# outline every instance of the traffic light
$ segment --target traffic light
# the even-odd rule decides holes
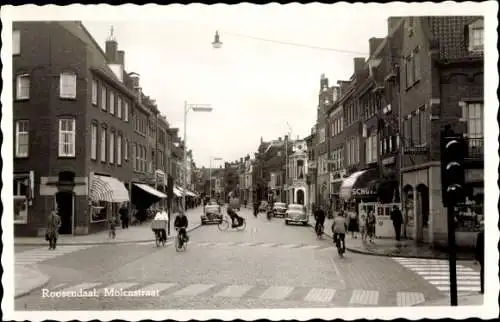
[[[457,135],[448,131],[441,134],[441,170],[442,198],[444,207],[448,207],[464,201],[465,199],[465,172],[464,161],[467,151],[466,143],[462,135]]]

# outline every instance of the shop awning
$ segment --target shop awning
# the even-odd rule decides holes
[[[134,185],[140,188],[146,192],[156,197],[161,198],[166,198],[167,196],[167,195],[163,193],[148,185],[144,184],[134,183]]]
[[[176,197],[181,197],[183,195],[182,191],[179,187],[175,186],[174,185],[173,192]]]
[[[354,195],[365,195],[370,194],[367,192],[371,192],[373,184],[371,184],[373,180],[377,178],[377,169],[369,169],[355,172],[348,177],[349,178],[344,179],[340,188],[340,197],[344,199],[350,199]]]
[[[129,201],[129,193],[125,186],[122,182],[117,179],[113,177],[102,176],[98,175],[93,175],[91,179],[91,184],[89,194],[91,200],[98,201],[102,201],[119,203],[122,202]]]

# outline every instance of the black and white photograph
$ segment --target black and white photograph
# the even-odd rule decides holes
[[[241,319],[246,320],[400,318],[498,318],[498,137],[497,2],[465,3],[447,2],[437,3],[234,4],[144,5],[75,4],[67,6],[2,5],[2,177],[3,311],[6,319],[39,321],[44,320]]]

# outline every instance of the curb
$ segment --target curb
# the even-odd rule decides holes
[[[130,244],[147,242],[154,241],[153,239],[149,238],[147,239],[136,240],[122,241],[110,241],[104,242],[106,241],[90,242],[70,242],[72,243],[65,242],[59,243],[56,245],[61,246],[65,246],[80,245],[84,246],[95,245],[100,245],[123,244]],[[48,244],[46,243],[38,242],[35,242],[31,243],[19,243],[13,245],[15,246],[45,246]],[[195,230],[201,227],[203,225],[199,224],[189,229],[187,229],[187,233]]]
[[[50,281],[50,277],[42,273],[37,269],[38,273],[44,276],[45,281],[34,287],[26,291],[19,293],[14,296],[14,299],[17,299],[28,295],[35,291],[40,289],[46,286]]]
[[[346,247],[346,251],[347,250],[352,253],[367,255],[371,256],[388,257],[412,258],[427,259],[442,259],[444,260],[449,259],[445,256],[441,257],[435,256],[419,256],[404,254],[388,254],[369,252],[371,251],[366,251],[354,248]],[[456,260],[471,260],[471,258],[467,257],[468,258],[464,257],[457,256]],[[329,234],[325,232],[322,234],[325,235],[331,239],[333,240],[333,237]],[[310,224],[307,225],[314,231],[314,227]]]

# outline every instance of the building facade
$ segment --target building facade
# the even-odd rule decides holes
[[[130,83],[134,80],[125,71],[125,52],[119,50],[112,33],[107,41],[104,52],[80,22],[68,21],[14,22],[13,27],[13,80],[15,89],[13,94],[14,130],[14,168],[15,236],[42,236],[45,232],[45,218],[51,210],[57,209],[62,219],[61,234],[86,234],[106,229],[108,216],[117,210],[119,203],[131,201],[132,182],[148,184],[146,177],[135,179],[137,167],[132,147],[141,141],[135,128],[135,117],[142,93]],[[153,162],[146,153],[141,161],[145,164]],[[150,192],[158,196],[158,191],[151,187]]]

